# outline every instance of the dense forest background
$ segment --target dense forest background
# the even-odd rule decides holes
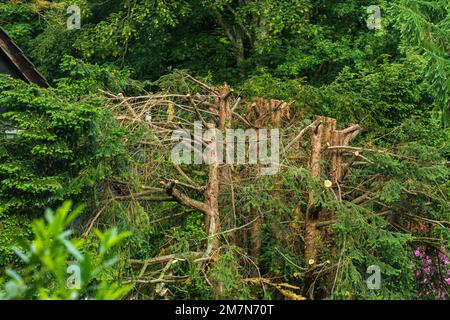
[[[19,129],[15,138],[0,136],[0,298],[199,299],[450,299],[449,127],[450,99],[450,3],[446,0],[142,0],[87,0],[53,1],[2,0],[0,4],[0,24],[46,77],[52,88],[46,89],[0,76],[0,104],[4,111],[0,120]],[[281,128],[281,167],[277,175],[258,176],[258,165],[175,165],[171,160],[170,128],[190,127],[195,120],[219,124],[219,129],[256,127]],[[71,30],[67,25],[69,5],[81,8],[81,28]],[[381,287],[373,289],[368,283],[370,266],[381,269]],[[325,135],[356,132],[341,146]],[[80,266],[79,283],[68,285],[72,265]],[[380,7],[381,26],[373,27],[371,5]]]

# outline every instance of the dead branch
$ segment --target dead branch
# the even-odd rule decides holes
[[[142,265],[145,264],[149,266],[154,264],[167,263],[167,262],[175,259],[184,260],[189,256],[195,259],[200,257],[204,254],[200,252],[188,252],[190,253],[185,253],[181,255],[173,254],[162,256],[157,257],[146,260],[134,259],[130,259],[129,258],[128,263],[133,264],[138,264]]]
[[[314,122],[309,125],[301,130],[297,136],[284,148],[284,153],[285,153],[297,142],[302,138],[305,133],[313,127],[316,123]]]
[[[182,192],[176,189],[176,183],[172,181],[167,183],[161,182],[164,186],[164,188],[169,195],[172,196],[181,203],[187,206],[195,209],[207,214],[210,212],[210,207],[206,204],[203,202],[198,201],[189,197]]]

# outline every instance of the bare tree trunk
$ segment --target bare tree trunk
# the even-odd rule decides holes
[[[205,202],[209,208],[208,212],[206,213],[207,219],[206,231],[208,235],[207,248],[204,255],[205,259],[210,257],[214,259],[217,255],[220,244],[219,240],[218,235],[220,229],[219,212],[218,198],[219,194],[219,181],[218,164],[217,153],[214,149],[210,154],[211,158],[211,163],[209,166],[209,179],[206,191],[205,192]]]
[[[314,283],[312,271],[317,260],[317,243],[320,239],[320,233],[316,226],[317,221],[320,219],[320,208],[315,207],[314,191],[310,189],[308,196],[308,201],[305,222],[305,258],[308,264],[309,268],[305,276],[305,281],[304,294],[309,296],[310,299],[314,299]],[[309,165],[311,174],[315,180],[321,180],[321,168],[322,152],[324,148],[329,145],[332,134],[336,127],[336,120],[334,119],[323,117],[317,117],[315,124],[312,128],[310,151],[310,161]]]
[[[211,255],[215,258],[217,256],[220,245],[219,237],[220,227],[219,204],[219,198],[221,186],[224,182],[228,181],[230,177],[229,166],[225,165],[219,165],[222,159],[218,159],[217,147],[223,148],[223,146],[218,146],[216,137],[214,136],[216,148],[210,153],[211,159],[211,163],[209,169],[209,179],[207,188],[205,194],[205,200],[210,208],[210,212],[206,215],[205,224],[206,230],[209,236],[207,249],[204,255]],[[231,117],[231,110],[229,100],[231,90],[229,86],[225,85],[217,90],[218,94],[217,103],[219,114],[218,124],[219,122],[219,130],[224,131],[226,127],[230,125]],[[214,123],[209,123],[210,128],[215,128]]]
[[[339,182],[344,178],[346,171],[351,164],[355,157],[345,166],[343,162],[343,150],[340,148],[334,148],[327,151],[328,148],[338,146],[345,147],[361,132],[361,128],[357,125],[353,125],[343,130],[336,130],[336,119],[318,116],[312,128],[310,151],[310,171],[314,179],[321,180],[322,170],[320,162],[325,159],[330,161],[329,169],[325,171],[328,175],[334,190],[335,195],[338,195],[338,200],[341,200]],[[317,227],[317,223],[331,212],[315,207],[314,191],[310,190],[308,194],[308,202],[305,223],[305,257],[310,269],[306,272],[304,294],[309,296],[310,299],[314,299],[314,278],[312,273],[315,265],[317,264],[317,242],[324,237]]]

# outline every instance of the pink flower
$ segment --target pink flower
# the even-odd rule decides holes
[[[439,260],[444,261],[442,262],[446,265],[450,263],[449,261],[449,257],[442,252],[439,252],[438,255]]]
[[[449,286],[450,284],[450,278],[447,278],[443,280],[446,282]]]
[[[418,247],[414,252],[414,255],[417,257],[421,256],[421,253]]]
[[[430,267],[427,267],[422,270],[427,274],[429,274],[431,271]]]
[[[450,264],[449,257],[445,256],[443,259],[444,266],[445,265],[446,265]]]

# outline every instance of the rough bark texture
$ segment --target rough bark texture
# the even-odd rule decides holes
[[[312,131],[310,143],[310,160],[309,167],[312,177],[321,182],[323,173],[327,175],[325,179],[330,180],[333,191],[340,201],[341,197],[339,183],[343,178],[354,157],[346,167],[343,162],[343,149],[330,147],[340,146],[345,147],[361,132],[361,128],[357,125],[353,125],[346,129],[342,130],[336,130],[336,119],[318,116],[312,127]],[[309,296],[310,300],[314,298],[313,294],[314,290],[313,270],[318,261],[317,243],[324,237],[318,227],[318,223],[325,218],[329,219],[333,212],[322,210],[315,205],[314,191],[312,189],[308,195],[308,201],[305,222],[305,236],[304,240],[305,250],[305,258],[309,265],[308,269],[305,276],[305,290],[304,294]],[[328,168],[322,168],[321,161],[328,163]]]
[[[322,159],[322,150],[331,144],[330,142],[336,127],[336,120],[334,119],[323,117],[317,117],[315,125],[312,128],[310,151],[310,160],[309,167],[311,174],[315,179],[320,180],[322,172],[320,163]],[[315,242],[319,238],[319,234],[315,224],[320,218],[320,210],[314,204],[314,192],[310,191],[308,195],[308,202],[306,214],[305,225],[306,232],[305,237],[305,258],[308,262],[313,260],[316,261],[317,252]]]
[[[205,192],[205,203],[208,205],[209,209],[206,215],[207,217],[208,224],[206,225],[208,237],[207,248],[205,252],[205,257],[213,257],[218,253],[218,249],[220,245],[218,235],[220,227],[218,198],[219,194],[219,176],[218,169],[217,152],[212,150],[211,154],[212,162],[209,167],[209,178],[207,188]]]
[[[219,202],[220,190],[223,189],[223,184],[227,185],[230,178],[230,167],[227,165],[219,165],[220,160],[217,153],[217,143],[215,148],[211,153],[211,163],[209,169],[209,179],[207,188],[205,192],[205,201],[211,209],[206,216],[205,224],[206,230],[209,236],[207,248],[205,255],[212,255],[213,258],[217,255],[220,245],[219,237],[220,229]],[[226,85],[217,89],[218,96],[217,101],[217,106],[219,114],[218,122],[220,131],[224,132],[225,129],[231,125],[231,111],[229,99],[232,90]],[[210,123],[209,126],[214,129],[214,124]]]

